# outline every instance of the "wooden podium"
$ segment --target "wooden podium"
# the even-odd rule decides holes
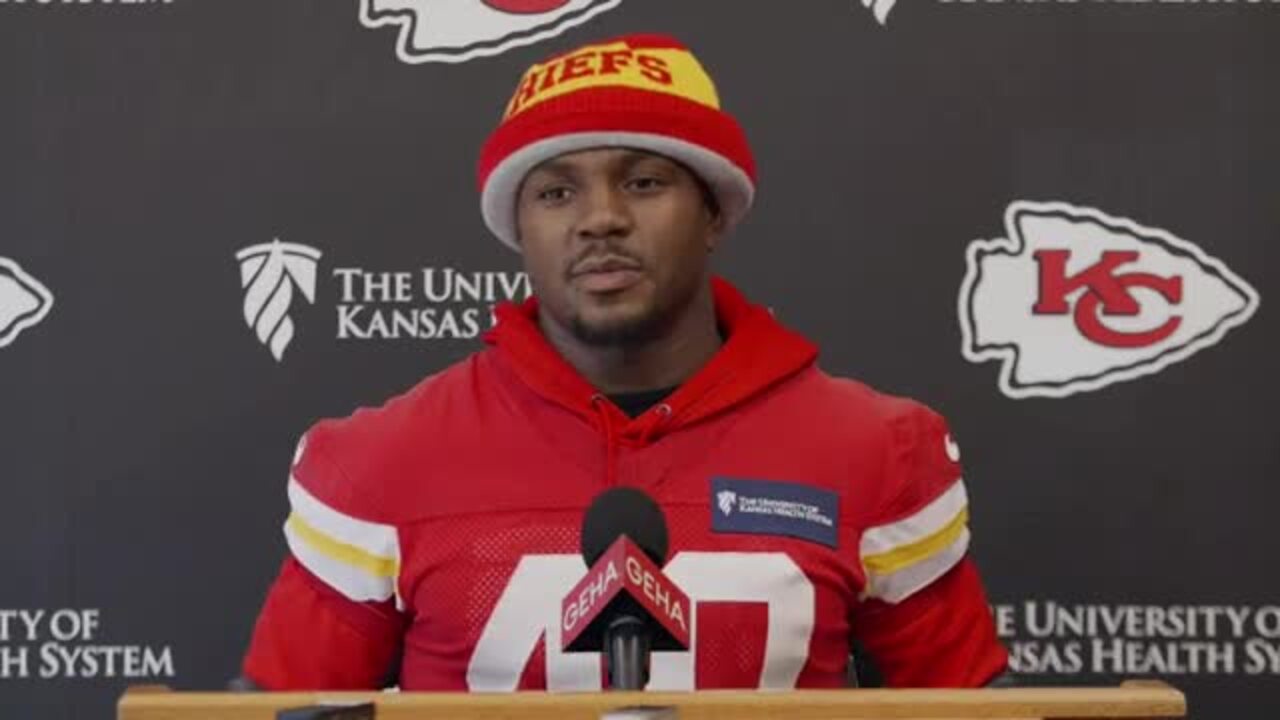
[[[695,693],[548,693],[538,692],[503,694],[430,693],[221,693],[171,692],[161,688],[130,688],[118,705],[118,720],[275,720],[277,710],[326,703],[375,702],[377,720],[405,720],[427,718],[486,720],[501,718],[531,718],[535,720],[597,720],[612,711],[638,706],[675,708],[678,720],[891,720],[1082,720],[1086,718],[1182,718],[1187,713],[1184,694],[1159,682],[1131,682],[1111,688],[1019,688],[968,690],[910,690],[864,689],[820,691],[702,691]]]

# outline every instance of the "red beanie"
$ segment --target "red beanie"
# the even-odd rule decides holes
[[[682,163],[702,178],[715,193],[728,230],[742,218],[752,203],[756,179],[754,159],[742,129],[732,117],[721,110],[715,86],[695,56],[677,40],[660,35],[632,35],[585,46],[532,66],[524,75],[500,123],[483,147],[478,170],[482,211],[487,226],[504,243],[517,250],[516,195],[526,175],[544,161],[569,152],[602,147],[627,147],[657,153]]]

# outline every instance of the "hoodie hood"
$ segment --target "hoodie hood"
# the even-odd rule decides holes
[[[543,397],[577,413],[619,440],[644,444],[664,434],[723,413],[766,392],[770,388],[814,364],[818,350],[810,341],[779,323],[766,308],[749,302],[734,286],[718,277],[712,279],[713,298],[719,326],[726,335],[724,344],[709,361],[656,408],[633,419],[625,415],[584,379],[548,342],[537,325],[538,302],[535,296],[519,304],[506,302],[496,308],[497,325],[485,336],[524,384]]]

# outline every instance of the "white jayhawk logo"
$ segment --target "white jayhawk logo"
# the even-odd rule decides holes
[[[476,58],[497,55],[511,48],[532,44],[555,36],[617,6],[622,0],[361,0],[360,20],[367,28],[398,27],[397,55],[402,61],[414,64],[432,62],[458,63]]]
[[[723,514],[727,516],[731,514],[736,504],[737,496],[735,492],[730,490],[722,490],[717,495],[717,500],[719,508]]]
[[[284,352],[295,336],[295,325],[289,314],[296,288],[310,304],[315,302],[317,263],[323,254],[318,250],[301,244],[281,242],[278,238],[271,242],[247,247],[236,254],[241,276],[241,284],[244,290],[243,313],[247,325],[253,329],[259,341],[268,348],[278,362],[282,361]]]
[[[963,338],[962,355],[971,362],[1000,361],[999,388],[1010,398],[1044,397],[1059,398],[1156,373],[1220,341],[1228,331],[1247,322],[1260,304],[1257,292],[1221,262],[1191,243],[1164,230],[1148,227],[1089,208],[1062,203],[1017,201],[1005,213],[1006,238],[972,241],[967,251],[967,272],[959,293],[958,310]]]

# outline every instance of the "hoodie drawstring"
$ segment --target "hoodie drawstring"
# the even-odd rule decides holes
[[[614,487],[619,483],[618,474],[619,455],[620,447],[623,441],[605,395],[596,392],[591,398],[591,403],[600,418],[606,441],[606,487]],[[668,422],[674,413],[671,406],[665,402],[654,407],[655,417],[643,427],[633,443],[642,447],[648,444],[660,428]]]
[[[607,399],[603,394],[597,393],[591,397],[591,403],[600,416],[606,439],[606,487],[615,487],[618,483],[618,442],[617,431],[610,413]]]
[[[654,410],[657,414],[657,418],[646,425],[639,437],[639,443],[646,446],[656,433],[671,417],[673,413],[671,406],[665,402],[657,405]]]

